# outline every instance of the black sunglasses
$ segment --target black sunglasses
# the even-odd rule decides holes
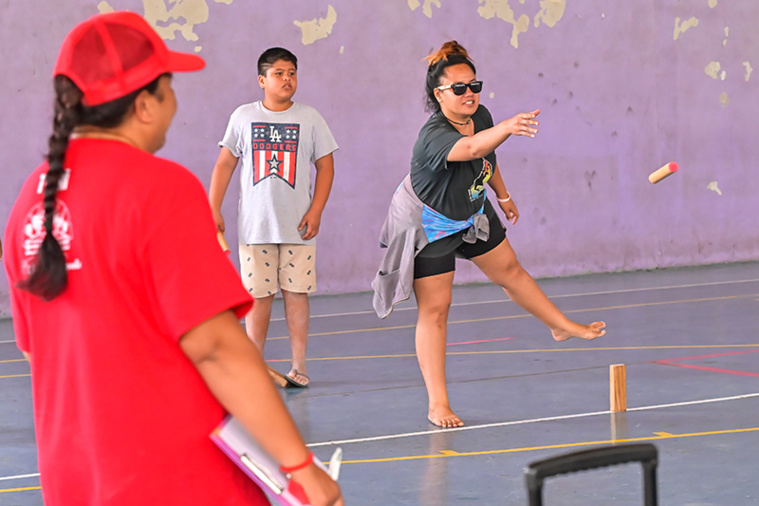
[[[436,89],[440,90],[451,89],[455,95],[459,96],[464,94],[468,86],[473,93],[477,94],[482,91],[483,81],[474,81],[469,83],[456,83],[437,87]]]

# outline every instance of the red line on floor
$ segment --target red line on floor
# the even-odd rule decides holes
[[[759,350],[743,350],[745,351],[740,351],[723,353],[706,355],[678,358],[667,359],[660,362],[666,362],[679,361],[699,359],[733,355],[751,353],[755,353],[759,352]]]
[[[659,364],[680,367],[702,370],[713,372],[717,372],[737,375],[741,375],[755,377],[759,377],[759,373],[751,373],[739,371],[707,367],[684,364],[671,363],[666,360],[653,362]]]

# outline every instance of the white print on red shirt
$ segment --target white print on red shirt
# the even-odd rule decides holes
[[[46,233],[44,223],[45,219],[44,204],[40,202],[33,206],[25,216],[23,227],[24,238],[22,243],[24,252],[24,258],[22,267],[28,274]],[[74,237],[72,217],[70,211],[64,202],[60,200],[56,200],[53,218],[53,235],[60,245],[64,253],[68,252],[71,248],[71,244]],[[70,170],[67,169],[61,178],[59,185],[59,191],[67,189],[69,180]],[[66,264],[68,270],[77,270],[82,268],[82,263],[78,258]],[[38,189],[38,193],[42,192],[44,185],[45,174],[41,174]]]
[[[59,179],[58,190],[60,192],[68,189],[71,171],[71,169],[64,169],[63,173]],[[37,189],[37,194],[42,194],[44,190],[45,182],[46,177],[47,173],[40,174]]]

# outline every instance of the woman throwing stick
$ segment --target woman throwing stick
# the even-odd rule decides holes
[[[465,49],[455,41],[449,41],[427,58],[429,64],[426,81],[426,103],[432,114],[421,130],[414,147],[410,173],[395,193],[381,236],[381,243],[388,247],[379,272],[372,285],[375,290],[375,309],[380,317],[387,316],[395,304],[409,297],[412,287],[417,300],[416,353],[428,393],[429,405],[428,419],[434,424],[443,427],[456,427],[465,425],[450,407],[445,376],[447,318],[451,302],[456,256],[470,259],[489,279],[503,288],[511,299],[547,325],[556,341],[563,341],[573,337],[592,339],[605,335],[605,322],[584,325],[571,321],[552,303],[518,261],[497,215],[486,196],[485,184],[490,186],[506,219],[514,225],[518,220],[519,212],[502,179],[494,150],[513,134],[533,138],[537,132],[539,110],[520,114],[494,125],[490,112],[478,102],[483,83],[476,79],[476,70]]]

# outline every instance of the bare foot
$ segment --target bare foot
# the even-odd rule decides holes
[[[562,329],[552,329],[552,336],[557,341],[564,341],[574,337],[579,337],[583,339],[590,340],[605,335],[606,331],[604,330],[607,325],[603,322],[595,322],[589,325],[583,325],[572,322],[568,328]]]
[[[445,428],[460,427],[464,425],[463,421],[448,407],[440,407],[436,408],[430,408],[428,414],[428,420],[435,425]]]

